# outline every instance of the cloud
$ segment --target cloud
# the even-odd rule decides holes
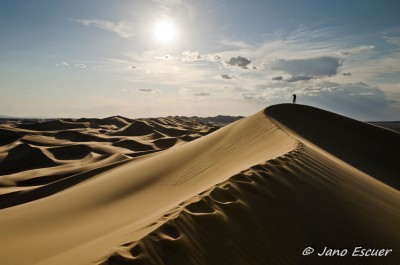
[[[184,88],[180,88],[178,92],[180,95],[186,95],[191,94],[193,90],[190,88],[182,87]]]
[[[283,79],[283,77],[281,76],[274,76],[276,77],[272,77],[272,80],[278,81],[282,81]]]
[[[240,95],[242,99],[247,100],[254,100],[258,97],[255,97],[255,96],[251,94],[244,93]]]
[[[345,84],[333,83],[323,83],[318,86],[300,91],[296,91],[296,94],[300,94],[299,98],[301,102],[313,102],[318,107],[322,107],[326,109],[331,109],[339,113],[347,114],[351,113],[351,116],[360,120],[379,120],[383,113],[397,103],[396,101],[387,99],[384,92],[380,89],[378,87],[370,86],[364,83]]]
[[[229,61],[225,61],[226,65],[233,67],[239,67],[245,69],[247,69],[247,67],[251,62],[250,60],[246,58],[241,56],[236,56],[238,57],[231,57]]]
[[[63,63],[56,63],[55,65],[58,67],[69,67],[69,63],[65,62],[61,62]]]
[[[291,82],[304,81],[313,79],[315,77],[311,76],[293,76],[289,78],[284,81]]]
[[[223,87],[223,90],[224,94],[234,94],[236,95],[249,92],[249,89],[245,88],[244,87],[235,85],[236,86],[227,86]]]
[[[237,41],[227,39],[219,41],[220,44],[224,46],[236,48],[240,48],[243,49],[248,48],[252,45],[250,45],[242,41]]]
[[[303,94],[309,96],[316,96],[321,93],[323,92],[327,92],[340,91],[344,90],[346,87],[345,87],[341,84],[332,83],[328,82],[324,82],[319,84],[311,85],[296,90],[295,92],[299,94]]]
[[[342,64],[341,59],[334,57],[323,56],[321,57],[302,59],[298,59],[284,60],[284,59],[272,61],[266,64],[272,70],[285,72],[294,76],[315,76],[319,77],[326,76],[332,76],[337,74],[339,68]]]
[[[160,94],[161,92],[162,91],[152,89],[144,88],[140,88],[136,90],[139,92],[146,93],[151,93]]]
[[[167,55],[160,56],[156,56],[155,59],[164,60],[171,60],[172,58],[172,56],[167,54]]]
[[[393,44],[397,46],[400,46],[400,36],[386,36],[385,39],[387,42]]]
[[[182,58],[183,61],[197,61],[202,60],[205,58],[198,53],[200,52],[196,52],[186,51],[181,54],[185,57]]]
[[[298,101],[302,104],[315,106],[349,116],[362,120],[378,119],[384,115],[385,111],[399,103],[395,101],[387,99],[384,92],[379,88],[362,82],[356,83],[340,83],[323,81],[309,83],[305,86],[302,82],[292,84],[288,87],[271,87],[268,85],[258,85],[256,90],[239,92],[238,98],[246,101],[250,101],[259,104],[273,104],[285,102],[291,102],[291,94],[296,93]],[[283,85],[285,83],[277,83]]]
[[[84,64],[75,64],[75,67],[81,68],[85,68],[88,67]]]
[[[274,96],[273,93],[264,92],[260,93],[251,92],[247,93],[243,93],[239,95],[239,99],[241,99],[247,101],[251,101],[256,103],[263,104],[267,103],[268,101],[272,99],[277,98],[277,96]]]
[[[327,92],[334,92],[338,95],[345,97],[345,95],[356,96],[370,96],[372,95],[381,98],[379,101],[384,102],[385,98],[383,92],[379,89],[375,87],[371,87],[371,86],[363,82],[353,83],[344,83],[344,84],[332,82],[325,81],[318,83],[312,84],[295,90],[295,93],[301,94],[309,96],[326,95]]]
[[[364,92],[356,94],[352,93],[348,95],[354,96],[358,95],[363,96],[375,96],[375,93],[369,92]]]
[[[193,93],[192,95],[196,97],[207,97],[211,95],[210,93],[206,92],[201,92],[197,93]]]
[[[256,103],[265,104],[272,104],[281,103],[284,98],[288,95],[292,95],[292,94],[295,89],[292,87],[286,86],[286,83],[285,86],[280,87],[280,85],[272,87],[268,85],[260,85],[254,90],[250,90],[246,92],[242,93],[240,97],[248,101],[252,101]]]
[[[210,60],[213,61],[219,61],[223,58],[219,55],[215,54],[216,55],[212,55]]]
[[[393,27],[395,28],[391,28],[385,31],[384,30],[383,37],[385,40],[387,42],[394,45],[399,46],[400,46],[400,27]]]
[[[211,96],[211,93],[207,92],[196,92],[194,91],[198,89],[196,89],[184,87],[182,88],[180,88],[178,94],[179,92],[179,95],[183,96],[187,99],[196,99],[207,98]]]
[[[121,37],[124,38],[128,38],[136,35],[132,30],[132,26],[129,26],[128,22],[124,21],[115,22],[104,20],[91,19],[89,20],[78,20],[76,21],[86,26],[90,26],[102,29],[108,31],[116,33]]]
[[[375,48],[375,46],[362,46],[355,48],[346,50],[342,50],[338,52],[337,53],[341,55],[347,56],[348,55],[356,54],[360,53],[364,51],[370,50]]]
[[[221,79],[225,79],[229,80],[237,78],[237,77],[230,74],[222,74],[217,77]]]
[[[137,92],[141,93],[156,94],[161,94],[161,91],[159,90],[157,90],[149,88],[140,88],[136,89],[124,89],[121,91],[126,92]]]

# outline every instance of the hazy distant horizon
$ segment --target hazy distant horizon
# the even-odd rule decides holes
[[[146,119],[155,118],[174,117],[186,117],[190,118],[194,117],[203,118],[212,118],[220,116],[235,117],[245,117],[247,116],[237,115],[225,115],[223,114],[211,116],[200,116],[196,115],[192,116],[174,115],[163,116],[153,117],[132,117],[120,115],[112,115],[101,117],[87,117],[83,116],[73,117],[62,116],[58,117],[45,116],[39,117],[41,116],[14,116],[4,115],[0,114],[0,119],[42,119],[46,120],[57,119],[81,119],[79,118],[88,119],[103,119],[111,117],[115,117],[117,116],[132,119]]]
[[[297,94],[297,102],[324,109],[363,121],[391,121],[400,119],[400,21],[398,14],[400,3],[391,0],[377,1],[267,1],[258,0],[250,1],[195,1],[191,0],[115,1],[98,0],[78,1],[45,0],[37,2],[4,0],[0,4],[0,114],[21,117],[65,117],[74,118],[87,117],[100,118],[118,115],[135,118],[175,116],[198,116],[202,117],[222,115],[247,116],[257,112],[270,105],[291,102],[293,93]]]
[[[63,116],[57,117],[53,117],[47,116],[39,117],[31,116],[33,117],[27,116],[15,116],[1,115],[0,113],[0,120],[14,119],[17,120],[19,119],[24,120],[46,120],[69,119],[81,119],[79,118],[88,119],[103,119],[111,117],[119,116],[124,118],[135,119],[149,119],[154,118],[177,117],[186,117],[190,118],[194,117],[203,118],[214,118],[219,116],[228,117],[239,118],[237,117],[244,118],[249,116],[240,115],[236,115],[222,114],[211,116],[203,116],[195,115],[189,116],[179,115],[175,115],[144,117],[135,117],[119,115],[112,115],[101,117],[86,117],[82,116],[72,117]],[[361,120],[359,121],[370,123],[400,123],[400,119],[396,120]],[[385,127],[384,125],[381,126]]]

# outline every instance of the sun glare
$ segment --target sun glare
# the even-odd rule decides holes
[[[163,43],[169,43],[173,41],[175,37],[176,30],[174,25],[171,21],[167,20],[160,20],[155,24],[154,31],[154,35],[157,40]]]

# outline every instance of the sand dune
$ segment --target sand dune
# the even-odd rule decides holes
[[[82,118],[75,121],[80,122],[88,122],[91,128],[109,128],[106,126],[115,126],[115,128],[120,128],[130,124],[133,121],[129,119],[124,117],[118,116],[112,116],[114,117],[110,117],[102,119],[90,119]]]
[[[169,137],[167,138],[163,138],[154,140],[153,142],[157,147],[161,149],[165,149],[169,148],[173,146],[177,143],[177,138],[173,137]]]
[[[113,143],[114,146],[122,147],[134,151],[145,151],[154,150],[154,148],[153,146],[149,144],[145,144],[138,141],[132,140],[123,140]]]
[[[151,134],[155,131],[154,130],[147,122],[143,121],[136,121],[132,123],[113,133],[113,135],[130,136],[141,136]]]
[[[143,136],[113,136],[112,134],[123,128],[133,124],[139,125],[148,122],[141,120],[137,121],[118,116],[101,119],[64,119],[60,121],[38,121],[36,125],[33,120],[0,124],[0,140],[2,144],[0,148],[0,171],[2,175],[0,179],[0,194],[7,195],[7,203],[0,199],[0,207],[19,204],[10,202],[17,195],[22,196],[17,192],[35,188],[39,185],[45,185],[88,171],[93,170],[111,163],[143,156],[172,147],[176,142],[182,143],[187,142],[199,137],[210,128],[215,128],[215,124],[194,124],[191,118],[177,120],[173,117],[168,118],[171,125],[175,122],[181,124],[176,126],[181,128],[185,121],[193,128],[185,133],[196,132],[197,137],[182,139],[168,137],[152,129],[151,133]],[[70,124],[71,123],[85,123],[84,128],[59,130],[61,126],[54,131],[56,125]],[[160,123],[160,118],[151,119],[152,123]],[[160,140],[158,148],[152,141]],[[22,129],[23,125],[28,125],[29,129]]]
[[[62,131],[54,134],[55,139],[61,139],[68,140],[74,142],[91,142],[89,141],[98,142],[117,141],[119,140],[117,139],[106,138],[103,136],[93,135],[78,131]]]
[[[186,142],[194,140],[202,136],[203,135],[197,134],[191,134],[187,135],[184,135],[180,137],[178,137],[184,141],[188,141]],[[211,130],[210,134],[212,132]]]
[[[21,143],[9,150],[7,155],[0,163],[0,174],[7,174],[24,170],[35,168],[50,167],[57,164],[52,160],[39,148],[34,147],[28,144],[23,144]]]
[[[52,153],[52,154],[56,159],[61,160],[70,160],[81,159],[89,155],[92,151],[92,149],[86,145],[78,144],[77,145],[73,145],[57,147],[48,148],[47,150]]]
[[[0,128],[0,134],[1,136],[0,141],[0,145],[4,145],[7,144],[14,142],[21,137],[21,134],[13,130],[9,130],[8,128]]]
[[[332,141],[353,156],[359,155],[362,160],[364,155],[352,150],[363,142],[359,138],[357,143],[354,138],[375,135],[375,141],[379,141],[376,128],[330,113],[304,106],[281,105],[267,108],[266,115],[274,117],[274,121],[300,143],[296,149],[276,159],[268,161],[243,171],[224,182],[180,205],[176,211],[164,217],[167,222],[139,241],[121,246],[102,264],[397,264],[400,256],[398,252],[385,258],[379,257],[330,257],[326,259],[316,256],[303,257],[301,253],[308,245],[320,250],[327,246],[349,250],[359,246],[381,248],[390,246],[393,250],[400,249],[400,234],[397,229],[400,219],[400,195],[398,191],[376,180],[380,175],[369,176],[320,148],[310,141],[319,133],[331,133],[322,129],[328,127],[334,131],[339,128],[349,134],[349,139],[343,139],[335,134],[325,135],[327,141]],[[386,139],[371,146],[370,152],[378,153],[386,143]],[[393,145],[399,144],[400,136],[390,134]],[[313,124],[318,124],[318,132],[307,136],[303,131],[310,132],[317,127]],[[295,122],[301,123],[296,130],[287,128]],[[320,145],[325,144],[323,135],[317,142]],[[388,159],[386,166],[396,166]],[[383,161],[380,161],[381,170],[385,170]],[[381,130],[382,136],[386,137],[387,131]],[[361,125],[363,130],[357,130]]]
[[[266,110],[266,114],[270,116],[288,131],[293,132],[296,136],[311,142],[326,151],[330,153],[349,164],[387,184],[400,189],[399,167],[398,164],[400,153],[400,148],[399,133],[390,130],[386,130],[372,125],[308,106],[296,106],[288,104],[284,106],[285,111],[282,111],[282,106],[278,105],[270,107]],[[318,131],[314,128],[318,125]],[[298,113],[300,107],[302,112]]]
[[[18,138],[31,143],[11,142],[9,135],[0,148],[2,165],[15,164],[23,152],[16,152],[17,148],[23,148],[55,163],[50,167],[27,169],[1,176],[0,215],[0,259],[3,264],[264,264],[398,264],[400,244],[400,197],[395,159],[400,141],[400,134],[307,106],[285,104],[270,107],[265,110],[214,131],[219,125],[202,121],[197,118],[171,117],[135,121],[124,119],[129,124],[112,127],[95,127],[103,122],[78,121],[89,125],[84,128],[60,131],[67,134],[71,132],[96,136],[75,141],[69,139],[59,140],[45,130]],[[302,256],[302,251],[310,245],[319,251],[325,246],[349,249],[358,246],[377,248],[392,248],[394,252],[386,257],[367,258]]]
[[[41,131],[54,131],[72,129],[85,128],[89,127],[89,123],[60,120],[54,120],[52,121],[47,121],[36,123],[20,125],[18,127],[23,129]]]

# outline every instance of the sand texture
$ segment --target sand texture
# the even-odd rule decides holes
[[[197,118],[174,117],[133,120],[119,116],[102,119],[66,119],[27,123],[12,121],[0,125],[0,264],[195,264],[209,265],[228,264],[400,264],[400,181],[399,164],[400,136],[397,132],[303,105],[283,104],[269,107],[251,116],[235,121],[225,116],[213,121]],[[302,251],[309,245],[319,251],[326,246],[339,249],[361,246],[369,248],[389,248],[394,250],[386,257],[336,257],[302,256]]]

